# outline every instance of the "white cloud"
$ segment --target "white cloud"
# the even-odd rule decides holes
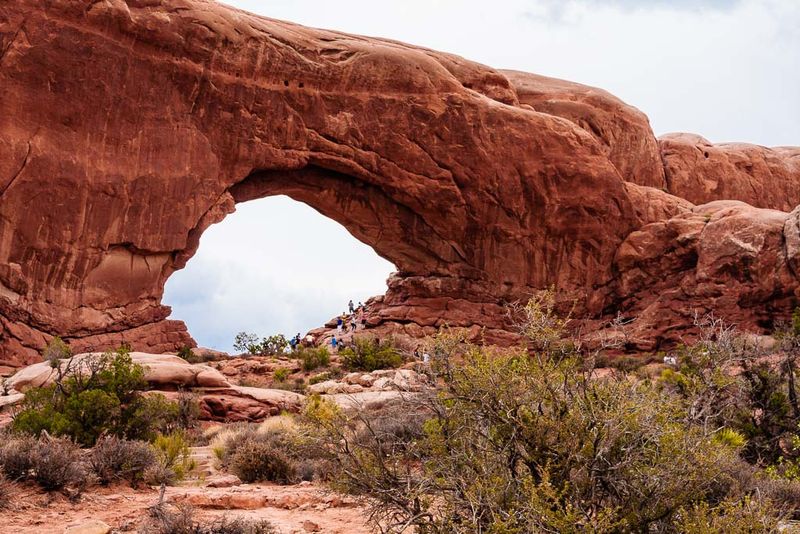
[[[384,292],[386,278],[394,269],[393,265],[380,257],[368,246],[359,242],[341,226],[305,205],[281,195],[243,203],[221,223],[210,228],[203,234],[198,253],[190,260],[185,269],[173,275],[167,282],[164,301],[174,307],[172,317],[185,320],[193,336],[202,345],[230,351],[234,334],[242,330],[264,335],[280,332],[290,336],[319,326],[345,309],[349,298],[356,302]]]
[[[648,114],[656,134],[678,131],[696,132],[716,142],[745,141],[768,145],[800,145],[800,3],[796,0],[541,0],[383,0],[379,2],[358,0],[227,0],[229,4],[273,18],[354,33],[392,38],[457,54],[492,66],[535,72],[605,88]],[[266,333],[312,328],[340,311],[350,296],[361,298],[384,291],[383,280],[393,268],[332,221],[292,201],[271,199],[241,205],[238,212],[205,233],[197,256],[168,282],[165,302],[175,306],[173,316],[186,320],[193,335],[203,344],[226,348],[234,332],[245,329]]]

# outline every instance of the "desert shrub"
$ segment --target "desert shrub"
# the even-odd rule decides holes
[[[102,434],[110,434],[129,439],[151,439],[159,432],[168,431],[175,427],[180,408],[161,395],[143,395],[146,385],[143,367],[134,363],[127,351],[120,349],[102,355],[85,357],[81,359],[52,360],[56,372],[55,383],[46,387],[29,389],[12,424],[13,430],[38,436],[45,432],[54,436],[66,436],[85,446],[92,446]]]
[[[7,439],[0,443],[0,471],[9,479],[13,481],[23,480],[28,477],[32,469],[31,452],[36,444],[36,440],[29,436],[11,437],[13,436],[3,436]]]
[[[680,532],[686,534],[714,534],[718,533],[733,534],[741,534],[779,532],[779,520],[770,502],[746,497],[742,500],[730,501],[725,501],[713,507],[706,502],[697,503],[681,510],[677,515],[677,527]]]
[[[42,353],[43,360],[49,362],[52,367],[57,367],[58,361],[70,358],[72,354],[71,350],[67,344],[59,337],[54,337],[45,348]]]
[[[280,382],[285,382],[288,377],[291,371],[290,369],[283,367],[275,369],[273,373],[273,377],[275,381]]]
[[[271,336],[270,336],[263,339],[260,345],[257,349],[257,353],[260,355],[274,355],[283,354],[285,350],[289,345],[288,341],[283,334],[276,334]]]
[[[140,528],[140,532],[148,534],[278,534],[277,530],[267,520],[253,520],[242,518],[236,518],[232,519],[225,516],[206,522],[199,522],[194,519],[194,511],[192,507],[187,505],[169,505],[161,503],[150,508],[147,519]]]
[[[349,369],[369,372],[380,369],[396,368],[403,364],[403,358],[400,352],[396,347],[392,339],[379,339],[372,336],[360,336],[354,338],[353,344],[340,352],[345,367]]]
[[[66,489],[75,492],[80,492],[88,482],[88,471],[84,463],[80,449],[70,440],[45,437],[35,439],[29,436],[10,436],[0,446],[0,473],[12,481],[31,480],[47,491]]]
[[[291,483],[301,480],[325,479],[330,471],[326,454],[318,449],[316,442],[308,440],[305,427],[296,423],[294,417],[286,415],[269,418],[257,427],[251,426],[244,426],[220,432],[212,441],[212,449],[219,460],[222,468],[235,474],[244,481],[271,481],[279,483]]]
[[[103,484],[108,484],[117,480],[126,480],[133,486],[144,480],[144,472],[157,461],[156,456],[150,445],[144,442],[122,440],[114,436],[105,436],[98,440],[89,455],[89,462],[99,481]]]
[[[195,355],[191,347],[184,345],[177,351],[177,356],[188,362],[193,364],[202,362],[202,359]]]
[[[189,445],[184,431],[176,431],[166,435],[159,435],[154,441],[152,445],[159,464],[165,468],[172,471],[175,475],[176,480],[183,480],[189,472],[194,469],[196,465],[194,461],[191,457]]]
[[[88,475],[86,467],[83,461],[80,449],[72,442],[66,439],[52,439],[42,438],[37,440],[30,452],[31,471],[28,478],[47,491],[66,489],[79,493],[86,485],[88,481]]]
[[[308,383],[309,385],[313,385],[319,383],[332,379],[332,374],[329,372],[322,372],[310,377]]]
[[[307,372],[312,371],[320,367],[327,366],[330,362],[330,355],[326,347],[300,347],[293,352],[292,356],[295,358],[301,360],[302,369]]]
[[[172,468],[158,461],[146,468],[142,474],[143,482],[148,485],[153,486],[170,486],[175,484],[178,480],[176,473]]]
[[[235,337],[233,345],[233,348],[240,353],[257,354],[260,350],[259,338],[254,334],[243,332],[239,332]]]
[[[179,394],[175,403],[177,406],[177,415],[174,422],[178,430],[189,430],[195,428],[201,413],[199,400],[197,395],[193,393],[182,390]]]
[[[275,443],[265,439],[247,439],[236,447],[229,460],[230,470],[244,482],[268,481],[285,484],[292,482],[296,475],[296,468],[293,461]]]
[[[457,365],[439,362],[440,391],[408,402],[399,414],[416,414],[421,420],[395,428],[391,420],[372,420],[362,411],[346,412],[323,400],[311,399],[305,414],[320,431],[318,450],[330,451],[336,486],[373,502],[372,517],[387,532],[399,532],[411,525],[427,533],[508,532],[680,532],[697,506],[704,506],[715,525],[759,524],[776,520],[779,516],[758,493],[757,479],[742,487],[731,466],[738,465],[738,435],[725,433],[715,439],[713,427],[704,427],[705,412],[693,412],[683,397],[645,382],[625,379],[595,380],[582,365],[580,356],[559,341],[551,321],[529,310],[529,314],[545,326],[531,329],[539,347],[551,347],[551,352],[520,350],[497,351],[466,346]],[[752,504],[759,513],[744,513]],[[437,352],[447,356],[449,348]]]

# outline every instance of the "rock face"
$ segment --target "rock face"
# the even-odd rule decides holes
[[[399,268],[386,294],[371,311],[370,326],[417,336],[444,323],[477,329],[483,324],[487,340],[510,340],[503,304],[543,287],[556,285],[565,301],[578,301],[577,314],[599,320],[618,311],[655,317],[655,323],[640,318],[642,330],[663,338],[687,325],[675,308],[705,305],[708,283],[718,287],[717,312],[756,327],[766,314],[788,315],[798,282],[788,258],[775,249],[778,216],[726,212],[719,230],[749,237],[778,263],[760,274],[769,278],[727,285],[741,265],[731,261],[726,271],[693,264],[668,229],[704,216],[691,204],[735,198],[763,208],[790,210],[798,200],[797,149],[709,147],[709,158],[698,159],[699,149],[671,136],[656,142],[645,115],[601,90],[528,74],[498,71],[454,56],[393,42],[307,28],[263,18],[203,0],[17,0],[0,6],[0,332],[0,365],[36,361],[38,349],[57,334],[79,351],[101,349],[127,342],[136,349],[162,353],[193,342],[181,322],[167,320],[170,310],[161,304],[164,282],[196,252],[201,232],[233,211],[237,202],[278,194],[289,195],[337,221]],[[691,287],[677,300],[653,294],[653,286],[666,280]],[[690,246],[698,253],[713,245],[701,230]],[[653,271],[651,263],[673,258],[669,277]],[[717,160],[737,172],[718,171]]]
[[[667,188],[670,193],[698,204],[721,199],[740,200],[756,207],[792,211],[800,202],[800,147],[781,147],[771,148],[741,143],[731,143],[714,145],[700,136],[689,134],[668,134],[658,139],[665,167]]]

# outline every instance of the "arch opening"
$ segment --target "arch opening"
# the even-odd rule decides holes
[[[236,211],[203,232],[197,252],[182,269],[172,274],[167,280],[162,302],[172,307],[171,319],[183,320],[198,345],[218,350],[232,351],[232,342],[237,332],[246,331],[263,336],[279,333],[289,336],[322,326],[328,320],[345,310],[349,299],[358,302],[387,292],[386,280],[396,267],[381,257],[368,245],[358,240],[342,225],[306,204],[281,193],[238,203]]]

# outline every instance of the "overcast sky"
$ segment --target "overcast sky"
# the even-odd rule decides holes
[[[336,0],[228,0],[228,4],[269,17],[358,34],[386,37],[453,53],[496,67],[529,71],[605,88],[646,113],[657,135],[678,130],[699,133],[714,142],[743,141],[766,145],[800,145],[800,0]],[[260,334],[305,332],[343,310],[349,297],[358,300],[385,291],[385,278],[395,268],[353,237],[342,227],[306,206],[281,196],[240,204],[236,212],[204,233],[197,255],[168,281],[164,301],[173,307],[172,317],[185,320],[200,345],[229,350],[234,334],[242,329]]]

